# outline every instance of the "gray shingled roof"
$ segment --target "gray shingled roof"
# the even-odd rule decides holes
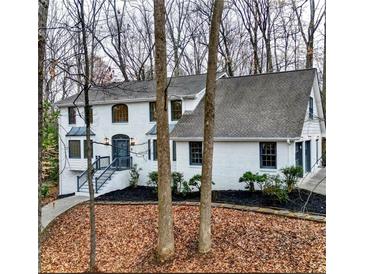
[[[70,131],[65,135],[67,136],[86,136],[86,127],[72,127]],[[90,135],[95,135],[94,132],[93,133],[90,129]]]
[[[315,69],[304,70],[237,77],[223,78],[217,81],[217,85],[215,105],[216,110],[215,121],[215,128],[214,137],[223,138],[291,138],[300,137],[302,130],[309,98],[315,75]],[[203,123],[204,97],[195,110],[190,114],[184,114],[175,127],[170,137],[199,138],[203,137]]]
[[[113,83],[103,87],[92,87],[89,92],[89,96],[90,104],[99,104],[112,103],[117,101],[142,100],[154,100],[156,95],[156,80],[151,80],[149,81],[136,81]],[[198,93],[205,88],[206,74],[202,74],[198,75],[184,76],[176,77],[172,77],[168,90],[169,96],[180,96],[186,98],[193,97]],[[73,95],[63,100],[57,102],[56,105],[60,107],[65,106],[72,106],[77,95]],[[82,105],[84,101],[84,96],[82,93],[77,100],[76,103]],[[220,72],[216,76],[218,77],[224,73]]]

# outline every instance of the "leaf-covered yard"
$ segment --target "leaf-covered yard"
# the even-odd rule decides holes
[[[213,238],[213,248],[211,253],[204,255],[198,255],[197,248],[199,217],[199,211],[197,206],[174,206],[175,248],[175,256],[173,260],[162,264],[155,263],[154,251],[157,239],[157,205],[96,205],[97,247],[97,266],[99,271],[108,272],[325,272],[325,224],[303,220],[222,208],[213,208],[212,230]],[[89,251],[89,230],[88,207],[85,203],[78,206],[57,218],[43,236],[41,261],[43,272],[82,272],[87,271]]]

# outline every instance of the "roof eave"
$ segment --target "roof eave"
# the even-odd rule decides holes
[[[107,105],[119,103],[130,103],[147,102],[151,102],[156,101],[156,97],[148,97],[148,98],[120,99],[115,100],[99,101],[90,101],[91,106],[92,105]],[[75,103],[77,104],[69,103],[56,103],[55,105],[60,108],[63,107],[72,107],[76,105],[76,106],[80,107],[84,106],[84,103]],[[192,95],[178,96],[181,98],[185,100],[186,99],[195,99],[197,95],[198,94],[194,94]],[[170,94],[169,99],[175,99],[176,97],[175,95],[171,95]]]

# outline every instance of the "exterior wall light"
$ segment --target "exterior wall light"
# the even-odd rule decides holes
[[[136,139],[132,137],[130,140],[130,145],[133,146],[136,144]]]
[[[104,145],[109,145],[110,143],[109,138],[105,137],[104,140],[103,144],[104,142]]]

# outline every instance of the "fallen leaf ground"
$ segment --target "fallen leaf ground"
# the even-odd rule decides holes
[[[97,247],[97,268],[103,272],[325,272],[325,224],[309,221],[250,212],[221,208],[213,208],[212,225],[213,244],[211,253],[204,255],[199,255],[197,249],[199,218],[199,209],[195,206],[174,206],[175,259],[163,264],[158,264],[155,259],[155,247],[157,240],[157,205],[96,205]],[[78,206],[57,218],[43,237],[41,261],[43,272],[83,272],[87,270],[89,246],[89,231],[88,206],[84,204]]]

